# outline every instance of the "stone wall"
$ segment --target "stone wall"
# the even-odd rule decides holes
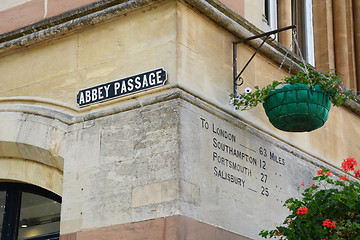
[[[159,232],[164,231],[162,221],[171,216],[182,216],[235,234],[257,240],[260,229],[271,229],[281,224],[288,211],[282,206],[285,200],[300,193],[303,183],[307,186],[312,184],[311,179],[319,168],[330,168],[337,177],[341,174],[339,170],[319,161],[306,153],[262,132],[220,109],[213,106],[184,91],[175,88],[162,91],[150,102],[142,106],[129,108],[111,115],[97,118],[72,125],[67,134],[62,153],[65,159],[61,232],[68,237],[96,236],[108,231],[120,234],[128,223],[146,221],[153,218],[161,222]],[[134,228],[131,232],[135,236],[140,233]],[[155,222],[143,222],[152,226]]]

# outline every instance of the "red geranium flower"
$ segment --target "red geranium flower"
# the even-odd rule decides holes
[[[323,221],[323,226],[326,227],[331,228],[335,228],[336,227],[336,223],[334,221],[330,221],[330,219],[327,219]]]
[[[319,175],[324,175],[325,173],[329,176],[331,176],[331,171],[318,170],[317,173]]]
[[[341,165],[341,167],[344,171],[348,171],[348,170],[352,171],[354,170],[354,166],[357,166],[357,161],[353,158],[347,158],[346,160],[345,158]]]
[[[349,181],[348,180],[346,175],[341,175],[339,180]]]
[[[308,210],[308,208],[306,207],[300,207],[296,213],[298,215],[302,217],[303,216],[309,213]]]

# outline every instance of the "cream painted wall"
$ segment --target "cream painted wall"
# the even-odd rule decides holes
[[[0,97],[6,97],[24,96],[39,97],[59,101],[77,107],[76,96],[79,90],[162,67],[169,73],[169,82],[173,82],[176,71],[176,13],[175,2],[172,1],[157,8],[149,7],[118,18],[113,21],[98,25],[94,28],[88,28],[76,34],[52,43],[29,48],[0,58],[0,69],[3,85],[0,91]]]
[[[358,157],[358,151],[360,144],[357,140],[360,136],[360,130],[354,126],[360,120],[359,116],[352,113],[343,107],[337,108],[333,107],[328,121],[324,127],[309,133],[288,133],[275,129],[269,122],[261,105],[248,111],[235,112],[229,104],[229,95],[232,91],[232,43],[233,39],[231,35],[204,17],[183,5],[179,5],[179,23],[178,82],[196,94],[231,112],[249,124],[296,147],[300,150],[339,167],[339,163],[346,157]],[[273,81],[279,67],[268,59],[258,54],[252,61],[243,74],[245,84],[238,89],[241,93],[246,87],[263,87]],[[255,50],[241,43],[238,47],[238,70],[242,69]],[[289,74],[286,70],[281,70],[277,80]]]
[[[245,0],[244,5],[244,15],[245,19],[246,19],[253,24],[258,28],[263,31],[266,32],[271,30],[270,26],[267,24],[263,14],[265,10],[264,9],[265,5],[264,4],[264,0]]]

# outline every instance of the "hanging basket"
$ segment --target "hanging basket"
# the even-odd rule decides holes
[[[296,83],[292,85],[288,84],[282,86],[282,88],[276,89],[270,92],[269,96],[264,101],[263,106],[268,117],[273,126],[281,130],[289,132],[308,132],[319,128],[324,125],[328,118],[329,111],[331,107],[331,101],[328,95],[322,93],[319,86],[315,86],[314,90],[312,90],[305,84]]]

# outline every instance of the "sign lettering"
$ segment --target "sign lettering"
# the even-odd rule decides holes
[[[167,79],[167,72],[162,68],[154,70],[129,77],[111,82],[86,89],[80,90],[77,96],[77,102],[80,107],[95,103],[104,101],[134,93],[164,85]]]
[[[200,127],[206,132],[209,137],[211,149],[209,154],[213,172],[213,176],[225,183],[224,181],[234,184],[250,193],[257,194],[264,197],[271,197],[271,186],[268,182],[281,182],[281,174],[277,174],[275,169],[281,168],[285,166],[286,162],[285,158],[274,152],[273,149],[268,149],[263,146],[251,146],[234,132],[230,131],[214,122],[210,122],[200,116]],[[272,165],[272,170],[268,169],[269,164]],[[276,184],[274,188],[279,188]]]

